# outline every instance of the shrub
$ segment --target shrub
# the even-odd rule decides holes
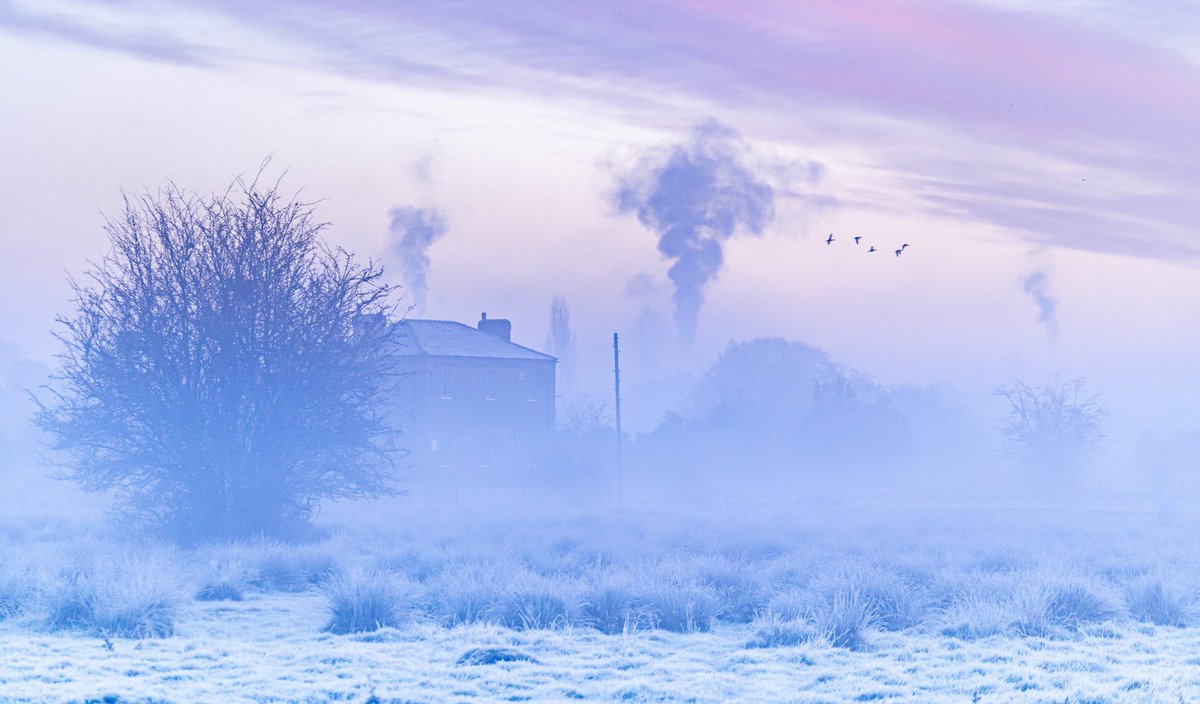
[[[330,619],[324,630],[337,634],[368,632],[387,627],[395,627],[409,620],[414,599],[411,587],[393,575],[378,571],[353,570],[333,577],[324,585],[323,590],[329,602],[328,606]]]
[[[1190,603],[1186,594],[1166,586],[1161,579],[1145,578],[1128,585],[1125,591],[1125,601],[1131,616],[1139,621],[1148,622],[1158,625],[1179,626],[1185,625],[1190,611]]]

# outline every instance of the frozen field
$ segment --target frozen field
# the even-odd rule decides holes
[[[1200,700],[1200,630],[1123,624],[1065,640],[995,636],[969,641],[912,633],[878,633],[865,650],[855,651],[818,644],[773,648],[745,648],[753,629],[743,625],[720,625],[710,633],[680,634],[657,631],[608,636],[588,629],[519,631],[484,624],[447,628],[421,624],[364,635],[337,636],[319,633],[326,617],[322,598],[312,595],[267,595],[231,605],[191,605],[181,616],[176,637],[142,641],[116,640],[110,652],[99,639],[7,629],[0,639],[0,686],[4,701],[365,702],[373,695],[382,702],[505,701],[714,701],[842,702],[882,700],[937,702],[1188,702]],[[536,660],[462,665],[458,660],[472,649],[498,647],[532,657]]]
[[[757,530],[720,521],[565,519],[464,520],[460,517],[394,531],[347,527],[312,545],[248,544],[187,550],[87,536],[89,526],[15,525],[4,532],[4,569],[0,587],[0,701],[227,702],[657,701],[1188,702],[1200,700],[1200,638],[1195,609],[1200,561],[1189,546],[1194,527],[1181,518],[1166,526],[1153,514],[1084,512],[1034,524],[1027,515],[973,511],[832,523],[827,519],[759,521]]]

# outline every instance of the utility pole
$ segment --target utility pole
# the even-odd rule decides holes
[[[618,503],[623,503],[623,481],[622,448],[621,407],[619,353],[619,335],[614,331],[613,338],[614,368],[615,400],[616,457],[617,463],[617,483]]]

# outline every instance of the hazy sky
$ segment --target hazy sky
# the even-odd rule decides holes
[[[105,252],[104,215],[118,212],[122,190],[156,188],[169,179],[189,189],[211,192],[273,155],[268,171],[319,204],[331,241],[381,260],[399,277],[392,212],[406,207],[435,210],[445,229],[426,248],[426,316],[475,321],[481,311],[513,319],[516,339],[541,347],[552,297],[561,292],[570,306],[584,379],[604,378],[612,330],[626,331],[632,359],[653,360],[661,369],[629,369],[631,379],[707,362],[728,340],[775,334],[802,340],[886,382],[951,383],[973,390],[993,388],[1010,377],[1083,376],[1148,423],[1185,413],[1200,418],[1200,279],[1196,217],[1200,212],[1200,14],[1191,1],[929,2],[806,1],[557,3],[316,1],[0,2],[0,190],[1,194],[0,341],[41,359],[53,353],[52,317],[71,308],[65,278]],[[771,218],[760,228],[737,226],[722,240],[721,265],[702,293],[693,348],[681,353],[673,327],[651,336],[636,331],[672,324],[674,287],[656,234],[617,202],[622,180],[660,165],[704,123],[736,132],[729,143],[741,169],[772,188]]]

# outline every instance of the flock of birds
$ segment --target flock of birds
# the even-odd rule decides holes
[[[905,242],[902,246],[894,251],[895,257],[900,257],[904,250],[911,246]],[[835,240],[833,233],[830,233],[825,241],[826,245],[831,245]],[[855,243],[858,246],[863,237],[860,235],[852,237]],[[870,245],[867,251],[869,253],[873,253],[879,250],[873,245]]]

